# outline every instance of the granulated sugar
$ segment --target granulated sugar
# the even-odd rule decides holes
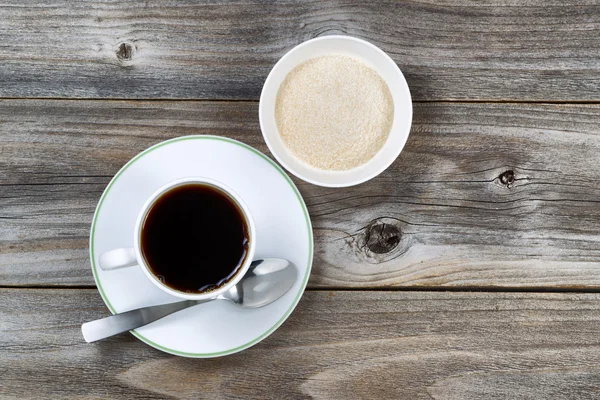
[[[275,115],[278,129],[285,145],[295,156],[314,167],[329,170],[348,170],[366,163],[383,147],[391,129],[394,112],[393,100],[389,88],[377,72],[359,60],[343,55],[329,55],[312,59],[298,66],[289,73],[279,89],[276,101]]]

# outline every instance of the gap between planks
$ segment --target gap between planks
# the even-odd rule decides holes
[[[447,287],[426,286],[428,287],[391,287],[387,288],[375,287],[362,287],[358,288],[352,287],[330,287],[306,288],[304,292],[447,292],[458,293],[462,292],[473,293],[479,292],[484,293],[588,293],[592,294],[596,293],[600,293],[600,287],[584,288],[551,288],[529,287]],[[97,290],[97,286],[85,285],[70,286],[66,285],[45,285],[41,286],[31,285],[0,285],[0,290],[8,289],[15,290]]]
[[[145,102],[208,102],[231,103],[259,103],[258,99],[221,99],[199,98],[106,98],[100,97],[88,98],[82,97],[82,98],[40,97],[0,97],[0,101],[6,100],[39,101],[70,101],[74,102],[81,101],[124,102],[122,101]],[[531,104],[542,105],[546,104],[557,105],[600,105],[600,100],[581,100],[576,101],[570,100],[566,101],[562,100],[495,100],[491,99],[463,100],[441,99],[443,100],[412,100],[412,104],[428,104],[432,103],[445,104]]]

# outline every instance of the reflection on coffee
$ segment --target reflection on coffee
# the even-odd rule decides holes
[[[204,184],[186,184],[171,189],[160,196],[149,209],[144,219],[141,231],[141,248],[142,254],[150,270],[163,284],[177,291],[196,294],[208,292],[217,289],[233,279],[245,260],[250,244],[248,224],[241,209],[229,195],[212,186]]]

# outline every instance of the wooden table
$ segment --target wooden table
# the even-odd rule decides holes
[[[594,0],[502,0],[253,2],[249,1],[27,0],[0,2],[0,399],[316,398],[321,399],[600,399],[600,3]],[[326,189],[295,180],[308,205],[315,232],[315,261],[307,292],[289,320],[263,343],[236,355],[210,360],[183,359],[154,350],[128,334],[95,344],[84,344],[79,324],[109,314],[95,287],[88,260],[88,236],[93,210],[108,181],[129,158],[159,141],[188,134],[215,134],[236,138],[269,154],[259,131],[257,105],[262,83],[279,56],[307,38],[341,33],[365,39],[387,51],[405,73],[414,98],[414,122],[408,143],[397,161],[377,179],[349,189]]]

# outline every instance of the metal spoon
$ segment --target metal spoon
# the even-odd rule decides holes
[[[283,296],[293,285],[296,279],[297,271],[293,264],[287,260],[274,258],[253,261],[245,275],[237,284],[228,291],[212,299],[204,300],[191,300],[161,305],[146,307],[129,311],[82,324],[82,331],[84,338],[88,343],[103,339],[124,332],[141,327],[171,314],[189,307],[219,299],[229,300],[239,307],[244,308],[255,308],[262,307],[271,303]]]

